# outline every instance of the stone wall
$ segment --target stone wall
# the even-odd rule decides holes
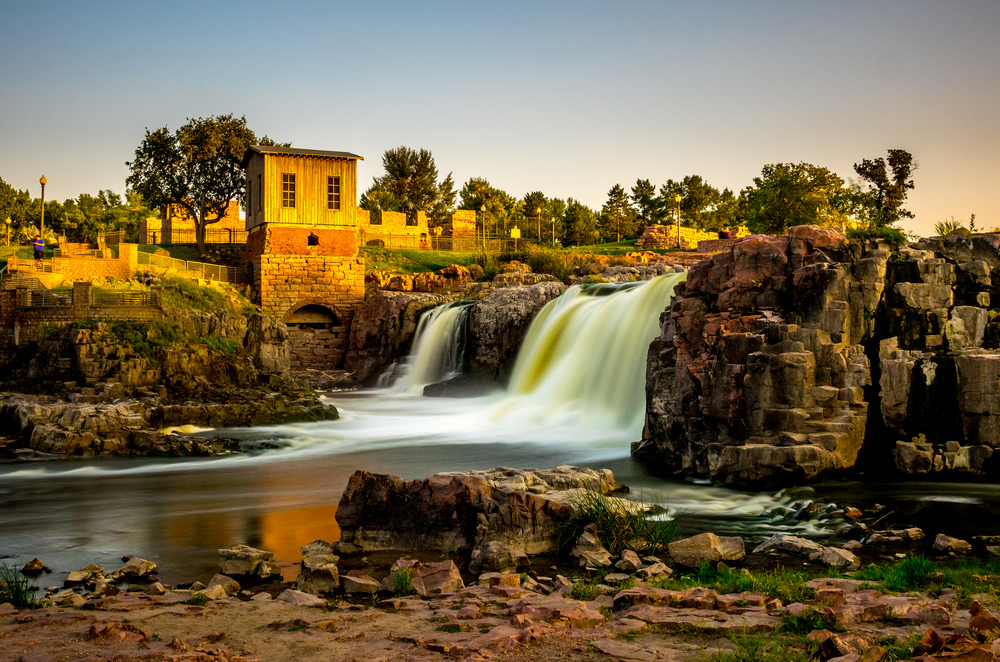
[[[91,284],[85,281],[75,282],[72,296],[66,299],[65,303],[34,305],[28,303],[30,296],[26,290],[0,290],[0,345],[12,346],[22,342],[39,340],[39,332],[46,325],[60,327],[82,321],[112,322],[117,321],[146,321],[164,318],[159,292],[154,291],[152,305],[93,305],[91,298]]]
[[[122,281],[133,277],[138,268],[138,245],[122,243],[118,245],[119,258],[69,257],[55,257],[41,261],[50,266],[52,273],[61,276],[62,282],[88,279],[113,277]],[[32,276],[36,274],[34,260],[19,259],[12,255],[8,260],[8,267],[11,272],[20,275]]]
[[[850,244],[837,231],[805,226],[790,229],[787,237],[751,236],[692,269],[685,290],[661,318],[662,334],[650,347],[647,375],[647,418],[642,441],[634,449],[636,455],[657,461],[675,475],[704,477],[740,485],[790,483],[853,468],[910,473],[949,471],[990,476],[997,473],[991,457],[1000,437],[1000,312],[989,307],[998,295],[990,275],[1000,267],[1000,234],[894,249],[884,244]]]
[[[291,368],[300,369],[309,368],[323,370],[341,366],[348,347],[348,327],[344,326],[325,329],[316,329],[305,327],[297,328],[291,324],[288,333],[289,339]]]
[[[429,248],[429,235],[428,220],[425,212],[418,212],[416,225],[411,225],[407,223],[406,213],[385,211],[379,212],[370,212],[366,210],[358,209],[358,244],[366,246],[422,248]]]

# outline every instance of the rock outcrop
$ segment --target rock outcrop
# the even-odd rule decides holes
[[[534,317],[544,305],[564,292],[567,286],[561,282],[552,280],[521,287],[508,287],[495,290],[472,307],[469,316],[469,348],[471,369],[475,372],[504,382],[509,375],[519,348]]]
[[[488,472],[444,473],[424,479],[407,481],[396,476],[357,471],[350,479],[338,507],[336,517],[341,532],[340,545],[352,545],[366,552],[384,550],[424,550],[471,551],[494,541],[501,542],[510,549],[535,554],[555,551],[558,546],[557,523],[568,518],[572,511],[567,503],[572,497],[571,490],[592,489],[607,492],[615,486],[611,471],[560,467],[551,471],[496,469]]]
[[[836,231],[800,225],[783,237],[751,236],[691,269],[684,292],[661,318],[661,336],[651,345],[647,370],[647,418],[642,442],[634,446],[636,454],[662,463],[675,475],[704,477],[739,485],[792,483],[859,466],[859,457],[878,470],[894,467],[905,473],[949,471],[990,476],[995,471],[992,457],[1000,432],[1000,322],[989,304],[998,300],[990,274],[1000,268],[1000,235],[981,235],[898,248],[871,242],[850,244]]]

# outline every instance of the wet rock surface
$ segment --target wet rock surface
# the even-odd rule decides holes
[[[811,226],[791,227],[786,237],[749,236],[690,270],[684,291],[661,318],[662,335],[651,345],[647,370],[647,420],[643,438],[633,451],[679,476],[698,476],[742,486],[786,484],[819,478],[857,467],[862,449],[870,468],[913,474],[936,473],[994,476],[993,443],[1000,433],[1000,338],[991,302],[999,302],[991,274],[1000,266],[1000,234],[923,241],[919,246],[897,248],[872,242],[851,244],[838,232]]]

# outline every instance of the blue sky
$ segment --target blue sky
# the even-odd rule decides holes
[[[37,196],[40,175],[48,177],[47,198],[61,199],[108,188],[122,193],[129,160],[147,128],[179,127],[187,118],[231,113],[245,115],[253,131],[305,148],[353,151],[364,156],[359,177],[363,189],[380,172],[381,153],[398,145],[431,149],[442,176],[452,170],[458,185],[476,175],[518,197],[533,189],[600,207],[613,184],[632,185],[640,176],[658,184],[693,173],[738,192],[768,163],[804,161],[829,168],[847,179],[855,162],[903,147],[920,162],[908,207],[918,216],[907,228],[930,235],[935,221],[976,213],[979,227],[1000,226],[1000,1],[742,2],[308,2],[13,2],[0,2],[0,178]]]

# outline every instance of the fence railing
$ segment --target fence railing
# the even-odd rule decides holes
[[[138,252],[138,263],[141,265],[173,271],[184,276],[231,283],[249,283],[249,270],[242,268],[181,260],[164,255]]]
[[[26,290],[18,293],[17,304],[20,307],[39,307],[68,306],[72,305],[72,297],[68,296],[56,295],[44,287],[40,289]]]
[[[147,230],[144,243],[165,245],[170,244],[193,244],[197,242],[196,233],[194,229],[176,229],[168,233],[161,230]],[[248,230],[236,229],[210,229],[205,230],[205,244],[245,244],[249,234]],[[108,244],[113,242],[109,239]]]
[[[73,258],[117,259],[116,250],[109,248],[107,249],[97,249],[79,250],[71,249],[67,250],[59,249],[54,249],[52,257]]]
[[[489,251],[501,251],[516,250],[518,240],[505,237],[443,237],[430,234],[400,234],[364,231],[358,231],[358,246],[363,247],[428,250],[460,252]]]
[[[106,245],[117,245],[123,243],[138,243],[138,233],[134,232],[130,233],[126,231],[116,231],[106,233],[103,235]]]
[[[160,303],[158,292],[151,292],[120,290],[92,290],[91,295],[91,305],[96,306],[133,306],[158,307]]]

